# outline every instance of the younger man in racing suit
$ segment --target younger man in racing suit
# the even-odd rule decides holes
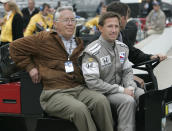
[[[133,79],[133,73],[131,65],[128,59],[129,50],[127,46],[121,42],[116,40],[117,37],[120,30],[120,17],[115,13],[111,12],[107,12],[101,16],[99,20],[99,28],[101,35],[98,40],[95,41],[88,45],[80,58],[82,58],[82,69],[85,80],[88,87],[93,90],[100,92],[106,96],[109,100],[112,105],[116,108],[118,116],[118,131],[135,131],[135,113],[138,99],[140,95],[144,93],[144,91],[137,87]]]

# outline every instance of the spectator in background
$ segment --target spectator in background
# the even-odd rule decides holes
[[[35,1],[33,0],[28,0],[28,7],[22,9],[23,16],[24,28],[25,30],[30,20],[30,18],[39,12],[39,9],[37,8],[35,8]]]
[[[76,4],[73,4],[72,6],[73,8],[73,10],[76,14],[77,11]]]
[[[100,11],[99,15],[98,15],[95,17],[91,19],[87,22],[86,22],[85,26],[91,28],[96,27],[96,29],[98,29],[98,25],[99,19],[100,14],[102,14],[106,12],[106,5],[103,4],[101,7],[101,11]]]
[[[13,41],[19,38],[23,37],[23,21],[22,17],[23,15],[22,13],[16,4],[16,3],[11,0],[0,0],[0,4],[1,2],[4,6],[4,8],[6,12],[6,14],[3,19],[0,20],[1,32],[1,46]]]
[[[97,8],[96,10],[96,14],[99,15],[100,15],[101,11],[102,6],[103,8],[104,2],[100,2],[100,3]]]
[[[46,3],[45,2],[42,6],[42,7],[41,11],[32,17],[24,33],[24,36],[28,36],[33,34],[37,32],[39,32],[43,30],[50,31],[48,30],[52,29],[53,23],[53,16],[50,12],[50,5]]]
[[[59,1],[58,0],[57,5],[54,9],[57,10],[60,6],[61,8],[61,2]]]
[[[153,8],[152,1],[153,0],[146,0],[143,7],[143,17],[146,17]]]
[[[153,4],[153,9],[148,15],[146,19],[146,28],[147,32],[146,33],[148,36],[154,34],[161,34],[163,31],[165,27],[165,20],[166,18],[164,13],[160,8],[160,2],[156,1],[154,1]]]

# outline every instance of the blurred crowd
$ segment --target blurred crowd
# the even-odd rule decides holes
[[[47,3],[43,3],[41,7],[37,8],[36,6],[35,8],[35,1],[33,0],[28,0],[28,5],[27,7],[20,10],[15,1],[16,0],[0,0],[4,7],[5,12],[6,12],[4,17],[0,18],[1,38],[0,36],[1,46],[5,44],[13,41],[20,37],[27,36],[31,35],[44,30],[49,31],[53,29],[53,15],[58,8],[62,6],[61,2],[59,1],[58,0],[57,5],[53,8]],[[145,18],[146,16],[146,23],[144,27],[144,31],[146,32],[146,36],[148,36],[155,33],[162,33],[165,27],[165,15],[161,9],[160,8],[160,2],[152,0],[145,0],[147,1],[143,1],[144,7],[143,5],[142,13]],[[86,18],[80,16],[77,12],[77,5],[73,3],[73,10],[76,14],[77,26],[75,35],[83,38],[84,39],[86,44],[92,41],[89,40],[85,37],[82,36],[96,35],[98,30],[98,26],[99,16],[105,12],[106,12],[106,6],[107,6],[105,2],[101,1],[97,7],[96,12],[96,16],[90,19],[86,19]],[[127,34],[131,36],[130,38],[135,44],[136,40],[136,37],[138,29],[138,25],[135,24],[138,23],[134,21],[130,21],[133,19],[129,19],[130,15],[131,11],[127,17],[128,22],[126,26],[126,32],[132,32]]]

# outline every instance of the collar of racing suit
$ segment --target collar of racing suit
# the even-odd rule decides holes
[[[99,40],[102,46],[105,46],[103,47],[107,48],[111,50],[114,50],[115,46],[115,41],[113,44],[111,41],[111,43],[107,41],[101,36],[100,35]]]

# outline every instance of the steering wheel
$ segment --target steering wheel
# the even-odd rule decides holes
[[[160,59],[158,58],[156,58],[151,60],[143,62],[142,62],[138,64],[133,65],[132,68],[138,69],[146,71],[149,70],[145,67],[141,67],[139,66],[146,65],[146,66],[149,65],[152,67],[153,70],[160,62]]]
[[[132,68],[139,69],[140,70],[147,71],[149,76],[150,76],[153,86],[154,91],[155,90],[158,90],[158,85],[157,80],[153,72],[153,69],[160,63],[160,59],[158,58],[157,58],[147,61],[137,64],[133,65]],[[145,65],[145,67],[142,66]]]

